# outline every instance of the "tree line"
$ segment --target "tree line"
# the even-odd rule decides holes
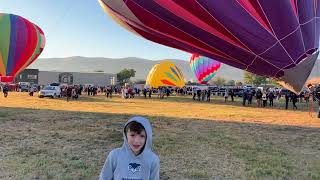
[[[245,84],[251,84],[255,86],[259,86],[263,84],[272,84],[277,85],[276,81],[270,78],[269,78],[262,76],[256,75],[252,73],[244,71],[244,77],[243,82],[239,81],[231,80],[226,80],[225,78],[221,77],[217,77],[208,82],[210,84],[218,86],[225,86],[223,85],[232,86],[242,86],[244,81]],[[126,83],[130,82],[130,78],[135,77],[136,72],[137,71],[133,69],[129,69],[125,68],[115,75],[117,75],[117,80],[120,85],[124,85]],[[190,82],[188,82],[188,84],[193,84]],[[146,81],[142,81],[140,82],[144,82]]]

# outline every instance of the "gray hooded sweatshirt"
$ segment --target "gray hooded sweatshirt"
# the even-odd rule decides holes
[[[145,146],[143,150],[139,155],[135,155],[130,148],[124,131],[123,132],[124,143],[122,147],[112,150],[109,154],[107,158],[100,174],[100,180],[159,180],[159,174],[160,164],[158,156],[151,151],[152,145],[152,130],[151,126],[149,122],[146,118],[140,117],[133,117],[125,124],[125,128],[129,122],[135,121],[140,123],[145,127],[147,137]]]

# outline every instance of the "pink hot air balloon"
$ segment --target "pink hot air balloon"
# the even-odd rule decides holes
[[[206,84],[216,75],[217,71],[221,66],[221,63],[207,57],[202,56],[195,54],[193,54],[190,60],[190,66],[193,73],[197,79],[200,84]]]

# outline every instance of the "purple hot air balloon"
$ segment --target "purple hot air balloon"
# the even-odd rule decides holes
[[[99,0],[100,4],[106,12],[124,27],[137,34],[149,40],[168,46],[209,57],[229,65],[260,75],[275,78],[282,82],[285,86],[296,92],[299,92],[310,73],[318,56],[319,40],[319,34],[320,0],[215,0],[103,0]]]

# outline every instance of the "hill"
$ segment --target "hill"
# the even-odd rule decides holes
[[[96,57],[91,58],[87,57],[83,57],[75,56],[76,57],[60,58],[50,58],[40,59],[33,63],[29,68],[35,68],[44,71],[53,71],[76,72],[97,72],[97,71],[115,74],[119,72],[124,68],[135,69],[136,71],[136,77],[133,79],[145,80],[146,77],[150,69],[156,64],[160,62],[160,60],[150,60],[141,58],[131,57],[117,59]],[[227,65],[223,64],[221,68],[219,69],[216,77],[222,77],[228,80],[243,81],[243,70],[238,69]],[[195,79],[191,71],[189,66],[189,62],[184,60],[173,59],[172,61],[181,69],[187,81]],[[310,77],[320,76],[320,61],[318,60],[310,76]]]
[[[33,63],[29,68],[35,68],[44,71],[53,71],[76,72],[91,72],[102,71],[108,73],[116,73],[120,72],[123,68],[131,68],[136,70],[136,76],[134,79],[144,80],[146,77],[150,69],[156,64],[160,62],[160,60],[157,61],[139,58],[133,57],[123,58],[119,59],[103,58],[98,57],[96,58],[81,57],[75,56],[77,57],[59,58],[50,58],[40,59]],[[226,65],[223,65],[218,72],[217,77],[223,77],[226,79],[230,80],[243,81],[243,71],[239,69]],[[173,61],[182,71],[187,81],[194,79],[193,75],[190,69],[188,61],[174,59]]]

